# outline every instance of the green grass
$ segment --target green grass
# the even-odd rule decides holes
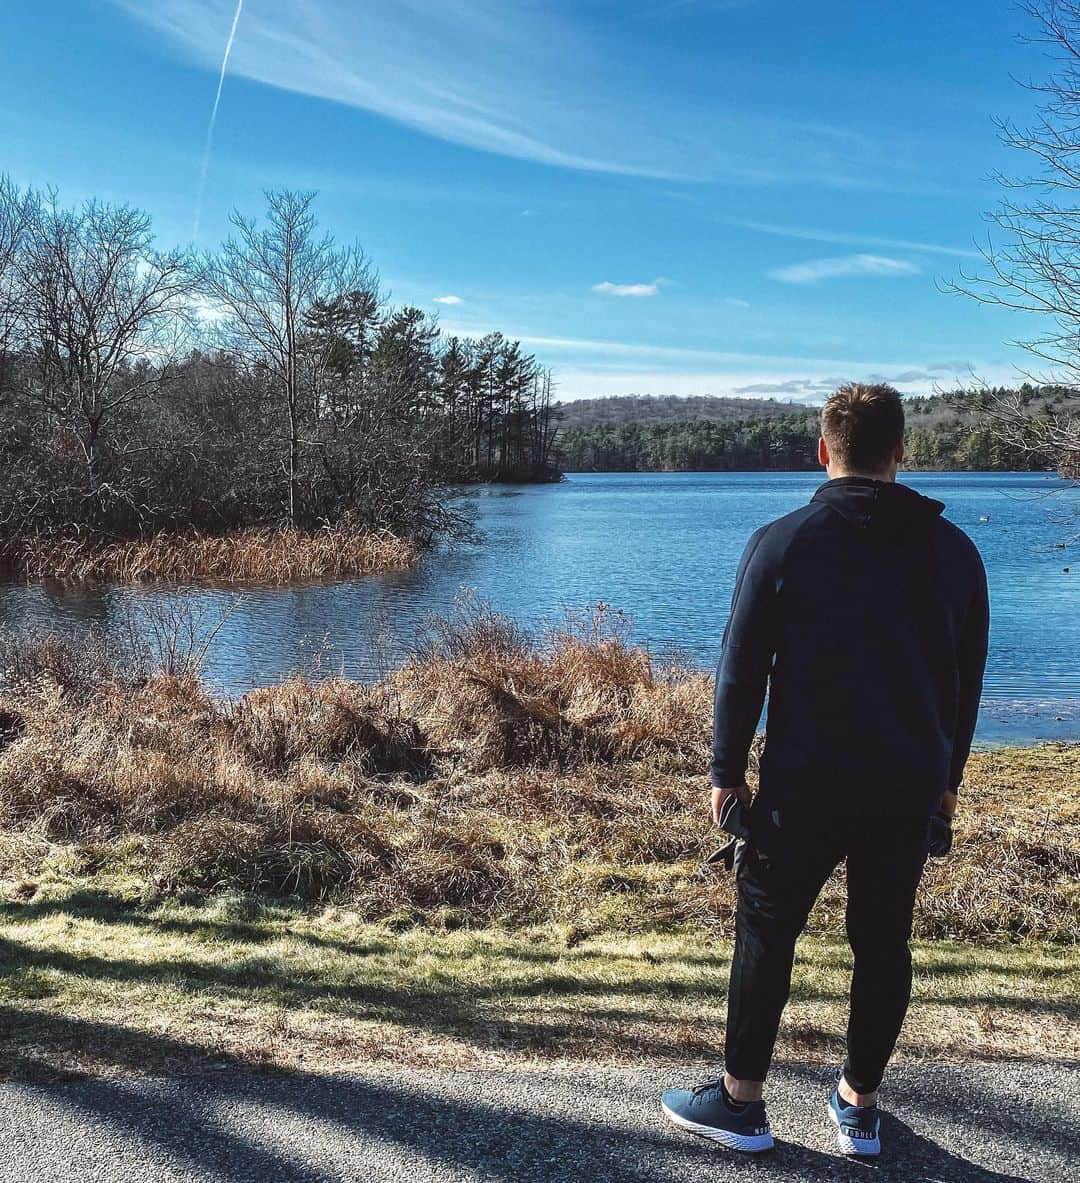
[[[53,884],[28,902],[11,899],[0,906],[0,1075],[31,1080],[76,1075],[198,1070],[232,1064],[334,1069],[371,1061],[448,1065],[564,1060],[597,1062],[715,1060],[720,1057],[730,940],[704,925],[664,931],[586,935],[569,927],[439,931],[387,921],[375,925],[339,907],[316,911],[227,896],[198,905],[173,903],[146,908],[115,893]],[[917,943],[915,1000],[898,1052],[903,1057],[1080,1058],[1075,1000],[1080,994],[1080,953],[1068,947],[1032,943],[988,946],[926,941]],[[839,938],[815,936],[802,941],[779,1051],[782,1056],[832,1060],[840,1053],[848,975],[847,948]]]

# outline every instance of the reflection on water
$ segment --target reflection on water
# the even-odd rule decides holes
[[[222,625],[210,648],[206,675],[230,694],[283,677],[297,668],[375,677],[406,654],[427,617],[450,611],[463,588],[470,588],[498,609],[528,623],[602,601],[627,611],[635,621],[635,638],[659,655],[682,653],[704,667],[714,664],[725,622],[736,565],[746,538],[755,527],[805,502],[821,479],[813,473],[727,473],[719,474],[579,474],[556,486],[490,486],[468,491],[463,498],[474,510],[481,538],[435,551],[413,570],[349,581],[282,588],[201,589],[184,592],[199,608],[204,629]],[[946,502],[948,516],[972,535],[987,562],[992,598],[992,646],[979,736],[985,741],[1080,737],[1080,565],[1067,575],[1070,550],[1059,547],[1077,533],[1080,492],[1045,474],[906,474],[907,483]],[[78,587],[44,583],[0,585],[0,623],[71,634],[89,627],[116,631],[139,608],[167,605],[177,597],[170,588]]]

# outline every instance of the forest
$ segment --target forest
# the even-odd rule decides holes
[[[693,420],[727,421],[758,417],[769,417],[805,412],[805,404],[766,398],[698,395],[694,396],[659,395],[613,395],[575,399],[570,402],[559,402],[556,408],[563,430],[611,425],[616,426],[630,422],[641,425],[681,422]]]
[[[561,421],[555,456],[564,471],[664,471],[811,470],[817,468],[816,447],[819,434],[819,409],[771,402],[759,411],[751,399],[651,399],[613,398],[611,408],[597,408],[593,399],[582,415],[573,404],[558,404],[555,410]],[[1025,386],[1012,393],[995,388],[906,399],[906,468],[942,470],[1021,470],[1046,467],[1039,455],[1011,443],[995,430],[987,410],[1006,396],[1015,397],[1033,422],[1056,413],[1076,413],[1080,400],[1070,388]],[[679,402],[686,402],[685,412],[679,415]]]
[[[0,553],[10,559],[33,541],[59,538],[111,542],[193,530],[212,535],[270,525],[308,533],[321,528],[393,532],[421,543],[454,524],[445,502],[448,485],[470,481],[554,479],[550,375],[517,343],[496,332],[477,340],[445,335],[423,309],[390,306],[373,265],[358,246],[341,246],[318,228],[313,193],[269,192],[261,221],[234,213],[230,236],[217,251],[158,250],[148,215],[130,207],[91,201],[67,209],[54,193],[22,190],[0,176],[0,462],[6,477],[0,496]]]
[[[496,332],[475,340],[446,334],[424,309],[391,305],[372,262],[357,245],[341,245],[319,228],[313,193],[268,192],[261,220],[234,212],[230,234],[216,251],[158,250],[147,213],[92,200],[67,208],[53,191],[22,190],[0,176],[0,459],[6,478],[0,494],[0,562],[38,574],[80,566],[89,551],[153,542],[152,552],[118,551],[111,569],[188,571],[184,561],[163,558],[161,538],[218,539],[248,533],[247,573],[262,547],[276,548],[289,572],[295,539],[264,532],[285,530],[307,540],[332,530],[335,542],[318,551],[336,574],[346,551],[357,569],[407,561],[404,552],[350,544],[348,538],[393,537],[421,546],[462,524],[453,509],[452,487],[468,482],[558,480],[561,470],[813,469],[818,410],[790,403],[729,398],[623,397],[554,404],[552,375],[518,343]],[[1029,468],[1044,465],[1038,454],[1012,445],[985,413],[1004,392],[987,390],[908,400],[908,463],[915,468]],[[1018,394],[1028,423],[1077,407],[1076,397],[1063,387],[1024,387]],[[200,562],[214,577],[234,562],[217,551]]]

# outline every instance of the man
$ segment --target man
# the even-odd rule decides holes
[[[911,987],[910,935],[916,890],[927,854],[947,853],[959,789],[976,722],[987,649],[989,613],[984,567],[971,539],[941,516],[944,505],[894,481],[903,456],[904,417],[900,395],[889,386],[852,384],[840,388],[824,405],[818,455],[829,477],[806,506],[759,529],[750,539],[740,564],[716,678],[712,782],[713,819],[749,836],[737,869],[736,939],[730,976],[724,1076],[688,1090],[666,1090],[662,1109],[675,1124],[740,1150],[771,1149],[772,1137],[762,1097],[782,1011],[789,994],[795,942],[824,883],[839,863],[846,860],[848,893],[846,927],[854,958],[846,1060],[828,1104],[841,1152],[869,1156],[880,1152],[877,1091],[906,1013]],[[751,801],[744,771],[768,684],[769,706],[757,796]]]

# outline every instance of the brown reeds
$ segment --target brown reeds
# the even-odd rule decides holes
[[[142,539],[98,543],[84,538],[38,537],[23,540],[5,555],[5,564],[30,578],[53,578],[68,581],[258,583],[278,584],[343,577],[411,567],[418,554],[412,543],[388,533],[330,529],[307,532],[285,528],[248,529],[220,536],[194,533],[161,533]]]
[[[716,839],[706,813],[709,679],[657,666],[623,637],[612,614],[603,611],[584,626],[568,625],[534,646],[507,622],[484,612],[442,628],[422,655],[375,688],[341,680],[313,683],[300,678],[226,702],[212,697],[196,677],[113,671],[101,653],[41,641],[2,657],[8,673],[0,697],[0,876],[23,885],[53,874],[122,881],[150,894],[223,890],[338,901],[364,915],[444,925],[559,921],[584,932],[610,925],[634,928],[694,919],[729,927],[734,903],[731,876],[701,867]],[[1048,745],[1034,749],[977,754],[970,763],[955,853],[927,871],[916,922],[918,934],[937,937],[1075,939],[1080,907],[1080,745]],[[823,932],[843,929],[843,892],[838,877],[827,888],[810,924]]]

